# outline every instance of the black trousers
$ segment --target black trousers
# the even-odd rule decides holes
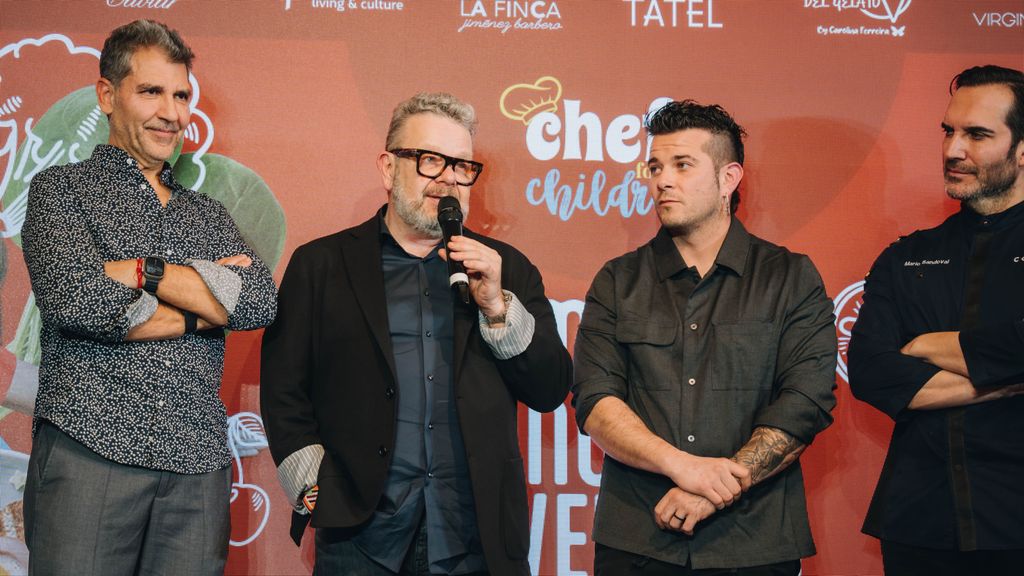
[[[595,543],[595,576],[630,576],[634,575],[655,576],[717,576],[722,575],[757,576],[797,576],[800,572],[800,560],[795,560],[773,564],[742,568],[706,569],[694,569],[688,564],[684,566],[669,563]]]
[[[1024,550],[986,550],[966,552],[916,547],[885,540],[881,540],[881,546],[884,569],[886,576],[992,576],[1024,574]]]

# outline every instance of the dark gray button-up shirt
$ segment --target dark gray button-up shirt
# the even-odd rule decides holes
[[[276,312],[276,290],[270,273],[256,254],[246,245],[225,208],[218,201],[178,185],[166,163],[159,177],[172,191],[171,201],[164,207],[133,159],[120,148],[101,145],[83,162],[49,168],[33,178],[22,236],[25,260],[42,321],[40,381],[34,416],[48,420],[97,454],[121,464],[192,474],[221,469],[231,463],[226,437],[226,410],[219,396],[225,347],[224,331],[208,331],[150,343],[124,341],[144,293],[106,277],[103,262],[159,255],[169,263],[186,265],[199,260],[238,279],[237,302],[227,305],[229,330],[255,329],[271,322]],[[219,267],[211,262],[242,252],[254,261],[249,267]],[[213,273],[199,273],[209,283]]]
[[[413,540],[418,525],[425,514],[429,568],[433,573],[456,574],[474,573],[486,570],[478,529],[472,487],[454,395],[453,377],[454,331],[454,302],[446,263],[438,254],[439,244],[424,259],[408,254],[389,233],[382,213],[380,217],[382,263],[390,333],[397,375],[398,390],[385,390],[389,397],[397,396],[395,447],[385,491],[368,525],[355,536],[354,541],[369,557],[397,573]]]
[[[576,342],[574,404],[580,428],[599,399],[612,395],[624,401],[653,432],[681,450],[699,456],[730,457],[749,440],[755,426],[779,428],[806,443],[831,423],[837,347],[831,302],[810,259],[750,235],[735,218],[714,264],[704,279],[684,263],[669,234],[663,229],[647,244],[604,265],[589,290]],[[673,485],[669,478],[631,468],[606,456],[595,517],[593,540],[608,546],[682,565],[691,560],[693,568],[732,568],[792,560],[814,554],[799,462],[750,490],[735,504],[699,523],[693,537],[657,528],[652,509]]]

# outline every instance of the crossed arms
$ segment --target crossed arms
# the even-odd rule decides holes
[[[1024,393],[1024,384],[1020,384],[1022,341],[1020,322],[1011,321],[966,332],[938,331],[921,333],[908,341],[905,332],[913,329],[900,315],[905,306],[905,290],[898,286],[898,274],[893,272],[894,263],[903,261],[889,249],[876,262],[869,276],[863,305],[853,331],[849,352],[849,372],[851,389],[856,397],[867,402],[895,419],[912,418],[915,411],[951,408],[996,400]]]
[[[193,261],[193,267],[168,265],[157,292],[158,303],[152,308],[153,298],[137,289],[137,260],[105,261],[88,221],[89,215],[73,191],[81,184],[78,175],[67,175],[68,170],[54,168],[38,174],[33,180],[30,190],[27,216],[22,233],[24,254],[37,304],[43,318],[67,333],[102,342],[169,339],[181,336],[186,328],[180,310],[188,310],[198,315],[197,330],[223,325],[234,330],[250,330],[272,322],[276,309],[276,292],[271,275],[264,264],[245,244],[226,210],[218,203],[209,200],[203,208],[205,221],[195,226],[209,236],[206,244],[220,251],[217,262]],[[207,286],[205,275],[213,275],[232,288],[218,291]],[[194,267],[203,267],[202,276]]]
[[[184,335],[185,328],[182,310],[189,311],[198,316],[197,329],[202,330],[226,325],[228,321],[228,312],[212,293],[199,273],[190,266],[166,264],[163,277],[155,294],[159,300],[156,310],[149,319],[129,329],[125,341],[146,341],[172,339]],[[137,288],[137,260],[105,261],[103,270],[108,277],[130,288]],[[244,253],[216,260],[217,265],[247,267],[252,264],[252,259]]]
[[[1024,384],[1016,384],[1000,387],[977,388],[971,380],[959,339],[960,332],[934,332],[920,335],[909,342],[901,350],[902,354],[920,359],[939,368],[938,372],[926,382],[910,401],[908,408],[912,410],[927,410],[969,405],[1013,396],[1024,392]]]

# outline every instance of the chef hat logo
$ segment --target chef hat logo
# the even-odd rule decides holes
[[[500,98],[500,108],[503,115],[510,119],[520,121],[528,125],[534,116],[542,112],[552,112],[558,110],[558,103],[562,94],[562,86],[556,78],[549,76],[540,78],[531,84],[515,84],[505,89]]]

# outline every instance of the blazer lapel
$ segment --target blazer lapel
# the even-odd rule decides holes
[[[376,341],[390,368],[392,381],[396,381],[397,375],[388,321],[383,272],[381,263],[380,228],[377,214],[368,221],[352,230],[349,238],[342,246],[344,264],[359,306]]]

